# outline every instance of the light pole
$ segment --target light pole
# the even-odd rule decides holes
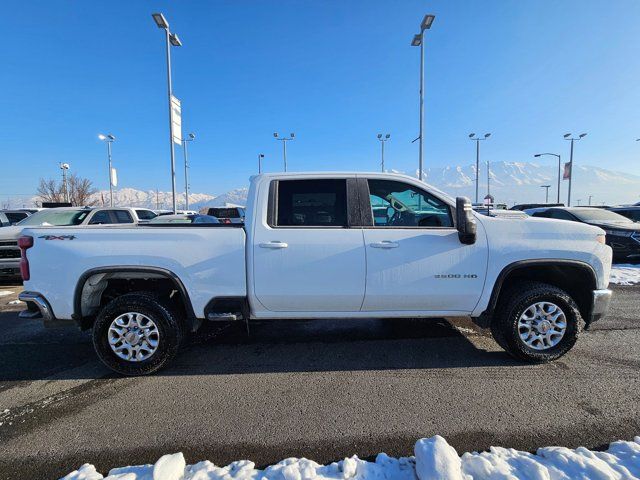
[[[386,134],[383,138],[383,134],[378,134],[377,137],[378,139],[381,143],[381,170],[384,174],[385,169],[384,152],[385,146],[385,142],[389,140],[390,138],[390,134]]]
[[[542,153],[538,154],[535,154],[534,157],[539,157],[547,155],[549,156],[553,156],[557,157],[558,161],[558,168],[557,189],[557,201],[556,203],[560,204],[560,197],[561,175],[561,155],[552,153]]]
[[[258,166],[259,172],[257,173],[261,174],[262,170],[262,161],[264,158],[264,154],[260,153],[259,155],[258,153]]]
[[[470,133],[468,136],[471,140],[476,141],[476,168],[475,175],[476,179],[475,198],[475,203],[479,203],[479,161],[480,153],[479,142],[483,140],[487,140],[491,135],[491,133],[484,134],[484,137],[476,137],[475,133]]]
[[[287,172],[287,153],[286,146],[287,142],[292,140],[295,138],[295,134],[291,132],[289,137],[279,137],[279,134],[275,131],[273,135],[277,140],[283,141],[283,154],[284,168],[284,172]]]
[[[582,133],[576,138],[573,137],[571,133],[568,133],[563,136],[565,140],[570,140],[571,142],[570,152],[569,171],[569,176],[568,197],[567,206],[570,207],[571,205],[571,192],[573,172],[573,161],[574,141],[580,140],[588,134],[586,133]]]
[[[170,50],[172,45],[178,47],[183,45],[175,33],[171,33],[169,29],[169,25],[162,13],[154,13],[152,16],[157,26],[165,31],[166,41],[167,82],[168,90],[169,125],[170,126],[169,133],[170,146],[171,166],[172,195],[173,203],[173,213],[175,214],[177,210],[176,195],[175,155],[174,148],[174,136],[172,116],[172,98],[171,59]]]
[[[420,26],[420,33],[415,35],[412,40],[411,46],[420,46],[420,75],[419,98],[419,179],[423,181],[423,134],[424,112],[424,31],[430,29],[435,17],[434,15],[428,14],[423,19]]]
[[[593,195],[589,195],[588,198],[588,205],[591,206],[592,199]]]
[[[551,185],[542,185],[539,187],[547,189],[545,191],[545,204],[548,204],[549,193],[549,189]]]
[[[64,200],[65,202],[69,202],[69,196],[67,180],[66,172],[69,170],[70,166],[68,163],[61,163],[59,164],[61,171],[62,169],[63,184],[64,196]]]
[[[195,133],[189,133],[187,138],[182,139],[184,158],[185,182],[185,210],[189,210],[189,189],[188,170],[189,166],[188,165],[188,155],[187,142],[194,141],[195,139]]]
[[[115,141],[115,137],[111,134],[105,135],[99,133],[98,138],[107,143],[108,163],[108,173],[110,196],[110,206],[113,207],[113,189],[112,156],[112,149],[111,144]]]

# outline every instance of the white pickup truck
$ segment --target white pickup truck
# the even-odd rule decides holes
[[[604,316],[612,294],[608,287],[612,253],[602,229],[584,224],[534,218],[520,219],[494,218],[475,214],[466,198],[453,199],[416,179],[400,175],[373,173],[288,173],[259,175],[251,178],[245,224],[184,224],[135,226],[38,227],[25,229],[20,243],[25,291],[19,297],[29,305],[23,317],[42,317],[47,325],[73,320],[83,329],[92,328],[96,353],[109,368],[126,375],[150,374],[167,364],[175,356],[183,339],[205,322],[260,319],[383,318],[469,316],[482,327],[489,327],[498,344],[518,359],[537,362],[557,359],[573,346],[582,327]]]

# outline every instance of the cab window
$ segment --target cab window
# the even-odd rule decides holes
[[[113,211],[114,219],[114,223],[134,223],[132,216],[128,211],[124,210],[115,210]]]
[[[281,227],[347,227],[346,179],[339,180],[330,179],[326,180],[287,180],[278,182],[277,201],[276,226]]]
[[[405,228],[424,228],[453,227],[453,222],[449,205],[421,189],[399,181],[370,179],[368,182],[374,227]]]
[[[110,216],[108,211],[104,210],[100,210],[102,211],[97,211],[93,216],[90,221],[89,224],[110,224],[111,222]]]

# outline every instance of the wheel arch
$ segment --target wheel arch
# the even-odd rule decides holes
[[[597,289],[597,275],[592,266],[585,262],[577,260],[551,259],[532,259],[513,262],[502,269],[495,281],[487,308],[475,322],[482,327],[488,327],[502,295],[510,283],[520,280],[535,280],[553,285],[566,291],[578,305],[580,312],[588,327],[588,323],[592,306],[592,292]],[[571,273],[579,275],[572,278]]]
[[[85,287],[91,278],[97,277],[99,281],[116,278],[123,279],[135,278],[140,279],[163,279],[171,283],[180,296],[186,315],[185,321],[189,330],[194,331],[200,326],[200,320],[196,317],[190,297],[186,288],[177,274],[165,268],[144,266],[126,266],[109,266],[93,268],[84,272],[79,278],[74,291],[72,319],[83,329],[89,328],[88,323],[95,317],[85,309],[87,297],[85,293]],[[95,289],[94,296],[101,297],[105,287]]]

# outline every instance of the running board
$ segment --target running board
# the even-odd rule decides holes
[[[234,321],[238,320],[238,316],[236,314],[230,313],[210,313],[208,314],[207,315],[207,320],[210,321]]]

